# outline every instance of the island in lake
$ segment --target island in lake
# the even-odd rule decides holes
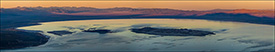
[[[86,30],[83,30],[83,32],[96,32],[100,34],[112,33],[111,30],[104,29],[100,29],[90,28]]]
[[[142,27],[144,28],[136,29],[131,29],[132,32],[139,33],[150,34],[154,35],[167,36],[202,36],[211,35],[215,35],[215,33],[214,32],[204,31],[198,30],[184,29],[164,29],[158,28],[146,27]]]
[[[49,33],[61,36],[67,34],[72,34],[73,32],[62,30],[64,31],[48,31],[48,33]]]

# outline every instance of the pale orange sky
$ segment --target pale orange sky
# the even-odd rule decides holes
[[[42,7],[59,6],[57,7],[64,6],[68,6],[83,7],[87,7],[104,8],[120,7],[124,7],[141,8],[168,8],[172,9],[189,10],[202,10],[219,9],[274,9],[274,1],[1,1],[1,8],[10,8],[19,6],[32,7],[42,6]]]

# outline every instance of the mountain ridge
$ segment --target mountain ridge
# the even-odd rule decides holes
[[[243,13],[248,14],[254,16],[261,17],[265,17],[274,18],[274,11],[270,10],[261,10],[243,9],[235,9],[231,10],[227,9],[216,9],[204,11],[188,10],[180,10],[164,8],[135,8],[123,7],[105,8],[104,9],[89,7],[18,7],[14,8],[9,8],[11,9],[15,9],[25,11],[38,11],[36,10],[45,11],[53,14],[66,15],[87,15],[85,16],[93,15],[97,15],[96,13],[103,13],[98,15],[103,15],[114,14],[118,13],[123,15],[124,14],[120,12],[127,12],[134,13],[129,15],[140,14],[147,14],[143,16],[159,16],[173,15],[190,16],[195,15],[199,16],[208,14],[217,13],[230,13],[234,14]],[[89,14],[84,14],[85,13],[91,13]],[[84,13],[83,14],[79,14],[82,13]],[[129,13],[124,13],[127,14]]]

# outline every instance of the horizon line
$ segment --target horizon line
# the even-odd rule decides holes
[[[87,7],[87,8],[97,8],[97,9],[109,9],[109,8],[133,8],[133,9],[172,9],[172,10],[189,10],[189,9],[172,9],[172,8],[135,8],[135,7],[109,7],[109,8],[97,8],[97,7]],[[45,6],[35,6],[35,7],[31,7],[31,6],[26,8],[36,8],[36,7],[42,7],[42,8],[50,8],[50,7],[77,7],[77,8],[84,7],[84,6],[50,6],[50,7],[45,7]],[[226,10],[248,9],[248,10],[272,10],[275,11],[275,9],[249,9],[249,8],[237,8],[237,9],[216,8],[216,9],[225,9]],[[18,7],[26,7],[26,6],[17,6],[17,7],[11,7],[11,8],[3,8],[3,9],[12,9],[12,8],[18,8]],[[193,10],[200,10],[200,9],[193,9]],[[208,10],[215,10],[215,9],[208,9]],[[201,11],[205,11],[205,10],[201,10]],[[1,7],[2,10],[2,7]],[[207,11],[207,10],[206,11]]]
[[[0,0],[3,1],[275,1],[273,0]]]
[[[186,1],[185,2],[274,2],[274,0],[269,1],[259,0],[245,1],[238,1],[240,0],[236,1],[235,0],[233,1],[227,0],[229,1],[224,0],[220,1],[219,0],[207,1],[203,0],[199,1],[190,0]],[[111,1],[113,0],[107,1],[103,0],[105,2],[183,2],[185,1],[170,0],[165,0],[155,1],[145,0],[147,1],[143,0],[139,1],[134,0],[134,1],[125,0]],[[15,0],[1,0],[2,3],[2,1],[7,2],[17,2],[15,1],[20,2],[31,2],[29,1],[34,2],[43,2],[44,1],[45,3],[45,0],[38,1],[28,0],[19,0],[21,1]],[[55,1],[57,0],[46,0],[46,2],[61,2],[64,0]],[[102,0],[95,0],[97,1],[91,1],[93,2],[97,2],[101,1],[102,3]],[[81,2],[84,1],[88,1],[86,0],[77,0]],[[65,2],[72,1],[70,0],[65,0]],[[73,2],[78,2],[74,0],[73,0]]]

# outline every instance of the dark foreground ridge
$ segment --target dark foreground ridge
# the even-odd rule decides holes
[[[1,36],[0,34],[0,42],[1,40],[0,45],[0,50],[5,49],[12,49],[23,48],[27,47],[36,46],[44,44],[48,41],[49,37],[47,36],[45,36],[39,33],[29,32],[27,32],[19,30],[9,29],[10,30],[0,31]]]
[[[73,32],[62,30],[64,31],[48,31],[48,33],[50,33],[61,36],[67,34],[72,34]]]
[[[204,36],[209,35],[213,35],[216,33],[205,31],[196,30],[186,29],[163,29],[157,28],[147,27],[143,27],[145,28],[135,29],[131,29],[132,32],[139,33],[149,34],[153,35],[168,36]]]

